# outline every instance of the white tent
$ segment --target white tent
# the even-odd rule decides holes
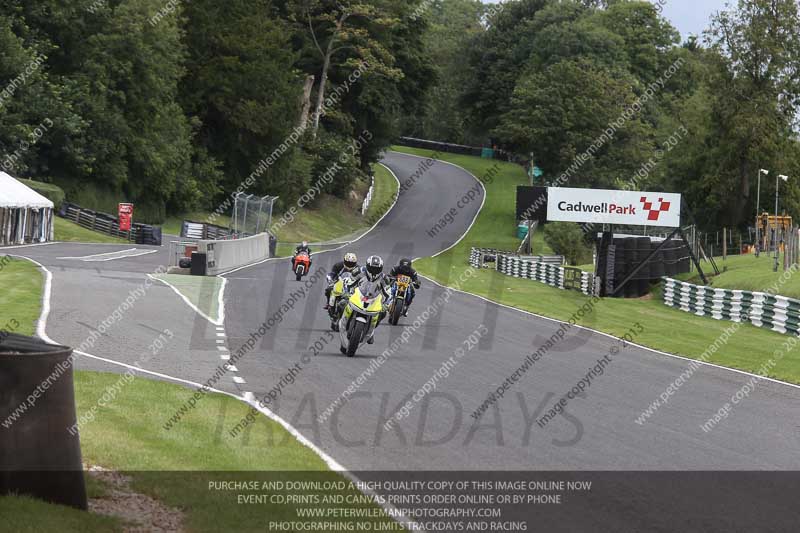
[[[45,242],[53,238],[53,215],[54,205],[51,201],[4,172],[0,172],[0,245],[19,244],[34,242]]]

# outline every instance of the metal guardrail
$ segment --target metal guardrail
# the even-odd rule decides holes
[[[765,328],[779,333],[800,336],[800,300],[767,293],[704,287],[666,277],[664,277],[663,304],[700,316],[706,316],[719,320],[726,320],[736,322],[749,322],[755,326]]]
[[[65,202],[58,213],[61,217],[71,221],[87,229],[115,237],[121,238],[137,244],[154,245],[161,245],[162,237],[161,228],[144,224],[133,223],[130,231],[123,231],[119,229],[119,220],[110,214],[83,208],[75,204]]]
[[[223,240],[236,238],[236,234],[228,228],[208,223],[197,222],[188,220],[183,220],[180,238],[189,238],[201,240]]]

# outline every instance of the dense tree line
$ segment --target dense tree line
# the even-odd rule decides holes
[[[337,0],[191,0],[70,0],[7,0],[0,5],[0,152],[4,169],[14,175],[60,184],[74,202],[109,210],[120,200],[136,202],[138,217],[158,222],[168,212],[214,208],[235,190],[280,196],[282,205],[289,206],[331,168],[336,168],[334,180],[325,180],[327,193],[343,196],[400,132],[400,118],[418,113],[422,97],[435,76],[424,42],[428,20],[411,15],[421,2]],[[34,144],[24,140],[46,120],[53,125]]]
[[[787,174],[794,179],[782,187],[783,209],[800,216],[800,153],[797,124],[800,95],[800,22],[796,0],[739,0],[728,10],[715,15],[705,35],[684,41],[650,1],[510,0],[499,8],[464,0],[439,0],[430,7],[431,28],[426,38],[435,55],[440,78],[425,100],[426,118],[420,123],[406,125],[407,132],[428,138],[504,147],[523,154],[533,153],[535,161],[551,182],[573,167],[566,186],[577,186],[663,190],[685,193],[701,225],[706,227],[743,226],[754,220],[758,168],[771,169],[772,175],[761,183],[761,209],[772,211],[776,174]]]

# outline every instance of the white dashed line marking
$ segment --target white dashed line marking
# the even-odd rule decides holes
[[[235,365],[231,364],[227,364],[225,365],[228,370],[232,372],[238,372],[238,368]]]
[[[221,351],[228,351],[226,347],[222,346],[217,346],[217,349]]]
[[[216,335],[219,337],[225,337],[225,334],[223,333],[219,333],[219,331]]]
[[[223,344],[226,342],[222,339],[219,339],[215,341],[217,342],[215,343],[219,344]]]
[[[222,360],[226,360],[224,361],[230,360],[230,355],[228,354],[221,354],[220,356]]]
[[[234,376],[233,379],[234,382],[238,384],[244,384],[246,383],[244,379],[238,376]]]

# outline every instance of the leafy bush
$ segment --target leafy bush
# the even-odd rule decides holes
[[[546,243],[551,247],[555,254],[564,256],[569,264],[574,265],[584,264],[590,262],[592,257],[592,251],[589,245],[587,244],[585,235],[578,224],[565,222],[548,223],[544,229],[544,238]]]

